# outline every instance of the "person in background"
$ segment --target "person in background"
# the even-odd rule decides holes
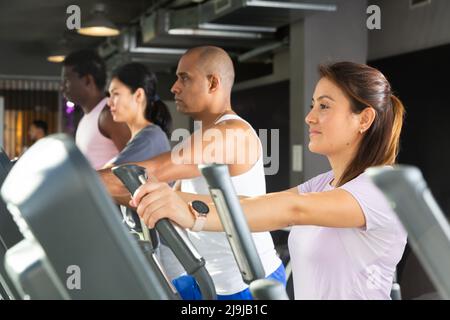
[[[131,138],[121,152],[107,163],[104,167],[109,167],[128,162],[134,162],[146,160],[154,157],[162,153],[170,151],[170,147],[169,138],[172,120],[168,107],[161,100],[156,93],[157,80],[155,75],[147,69],[144,65],[137,63],[130,63],[120,67],[113,71],[109,88],[109,95],[108,104],[113,120],[117,122],[121,122],[126,124],[130,130],[131,134]]]
[[[168,108],[156,93],[157,79],[154,73],[149,71],[144,65],[137,63],[130,63],[113,70],[109,87],[109,94],[108,105],[114,121],[124,123],[130,128],[131,138],[123,150],[103,167],[108,168],[125,163],[141,161],[152,158],[162,153],[170,151],[170,143],[168,138],[171,130],[172,119]],[[132,233],[142,233],[141,226],[138,216],[131,209],[124,206],[119,206],[124,221]],[[152,243],[158,255],[161,250],[170,250],[162,244],[158,247],[158,243]]]
[[[24,146],[21,155],[23,155],[34,143],[40,139],[44,138],[48,133],[48,126],[46,122],[42,120],[34,120],[30,126],[29,127],[28,132],[28,136],[31,142],[30,146]]]
[[[130,138],[130,131],[126,123],[114,122],[108,107],[106,105],[107,99],[104,90],[106,79],[106,74],[105,65],[103,61],[96,52],[89,50],[80,50],[69,54],[65,59],[63,63],[62,74],[62,85],[61,90],[66,99],[81,107],[84,114],[78,125],[75,138],[76,144],[81,151],[95,169],[100,169],[123,149]]]
[[[32,143],[32,144],[44,137],[48,134],[48,126],[46,122],[42,120],[34,120],[30,126],[28,132],[29,137]]]

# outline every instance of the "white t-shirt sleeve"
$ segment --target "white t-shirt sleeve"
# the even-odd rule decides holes
[[[299,193],[301,193],[318,192],[323,191],[326,186],[331,180],[333,176],[331,171],[324,173],[317,176],[313,178],[308,180],[297,187]]]
[[[348,182],[339,188],[347,191],[354,197],[359,204],[365,217],[366,225],[363,229],[367,231],[382,228],[387,228],[391,227],[396,217],[389,203],[381,192],[370,180],[364,173],[356,178]]]

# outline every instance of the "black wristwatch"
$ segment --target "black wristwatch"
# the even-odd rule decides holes
[[[202,230],[206,221],[207,214],[209,213],[209,208],[207,204],[202,201],[198,200],[194,200],[194,201],[188,203],[190,209],[195,218],[195,222],[192,228],[191,227],[191,231],[198,232]]]

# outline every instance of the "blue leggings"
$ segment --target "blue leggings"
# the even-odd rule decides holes
[[[202,300],[202,296],[198,285],[194,277],[187,275],[183,275],[173,280],[172,282],[181,296],[183,300]],[[254,300],[250,292],[249,288],[244,290],[234,294],[228,295],[217,295],[218,300]],[[286,287],[286,278],[285,269],[282,263],[273,273],[266,277],[268,279],[273,279],[281,283]]]

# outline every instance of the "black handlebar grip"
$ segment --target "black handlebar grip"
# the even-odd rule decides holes
[[[170,247],[180,263],[182,264],[187,273],[194,276],[199,284],[203,298],[208,300],[212,299],[216,299],[216,294],[214,285],[210,276],[205,267],[205,260],[199,255],[186,236],[183,236],[182,232],[177,230],[167,218],[159,220],[155,226],[156,229]],[[142,184],[146,182],[147,177],[145,168],[135,165],[121,165],[112,168],[112,172],[119,178],[132,195]]]

